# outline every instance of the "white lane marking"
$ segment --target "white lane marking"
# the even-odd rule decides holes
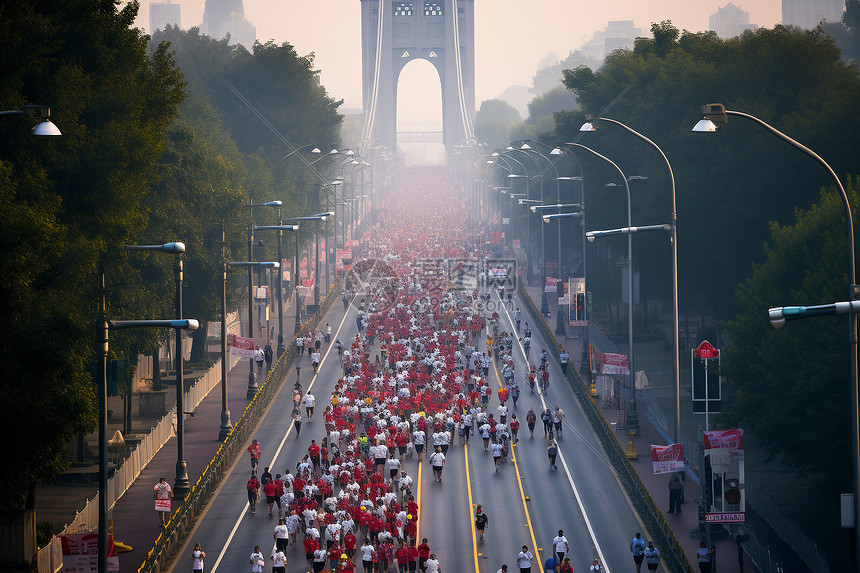
[[[229,547],[236,532],[251,505],[246,501],[245,505],[242,509],[233,527],[214,564],[210,570],[210,573],[215,573],[224,555]],[[274,466],[274,462],[278,457],[288,437],[294,426],[294,422],[291,422],[279,446],[272,459],[271,466]],[[327,350],[318,367],[318,371],[321,369],[334,344],[330,342]],[[336,339],[339,334],[349,312],[347,309],[333,338]],[[318,373],[315,373],[308,387],[308,393],[317,379]]]
[[[595,532],[587,514],[577,488],[574,483],[564,456],[559,447],[558,456],[562,463],[567,477],[594,545],[600,558],[600,562],[607,573],[611,573],[605,557],[597,540]],[[519,337],[513,337],[517,339],[517,344],[527,364],[529,363],[525,350]],[[506,306],[501,303],[501,307],[505,313],[512,327],[514,323]],[[547,406],[542,393],[538,387],[538,393],[544,412]]]

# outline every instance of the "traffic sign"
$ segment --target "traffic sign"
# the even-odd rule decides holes
[[[705,513],[705,523],[745,523],[745,512],[735,512],[733,513]]]
[[[699,358],[704,359],[712,359],[719,358],[719,349],[717,349],[709,342],[705,339],[696,349],[696,354]]]

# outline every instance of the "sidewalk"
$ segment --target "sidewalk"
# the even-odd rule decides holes
[[[119,499],[108,517],[113,521],[114,539],[132,547],[132,552],[119,553],[120,573],[135,573],[162,530],[159,526],[153,500],[153,487],[163,476],[172,487],[176,475],[177,441],[173,436],[146,466],[126,493]],[[184,422],[184,454],[190,485],[194,484],[222,444],[218,440],[221,421],[221,386],[219,383]],[[36,521],[51,521],[56,527],[71,522],[77,512],[98,492],[97,474],[89,484],[87,479],[77,479],[82,485],[59,485],[61,480],[40,484],[36,492]],[[250,400],[246,398],[249,375],[249,364],[247,360],[239,360],[229,372],[227,378],[228,408],[233,424],[240,418]],[[290,342],[295,325],[294,304],[284,307],[284,326],[285,344]],[[122,416],[115,416],[108,421],[108,437],[122,428]],[[172,397],[167,406],[168,411],[175,405],[175,391],[167,393]],[[140,426],[143,421],[158,422],[152,418],[138,418],[135,426]],[[266,368],[257,378],[260,385],[265,381]],[[266,342],[258,337],[257,343],[262,346]],[[270,323],[277,324],[277,314]],[[173,510],[178,506],[174,499]]]
[[[685,502],[681,514],[668,514],[669,481],[670,474],[653,475],[650,459],[650,445],[664,445],[668,442],[649,418],[645,407],[639,407],[640,434],[632,440],[639,458],[630,462],[672,528],[690,563],[696,568],[696,552],[699,547],[698,528],[698,509],[696,501],[700,495],[699,485],[688,475],[684,495]],[[738,544],[727,536],[712,541],[716,548],[716,565],[721,573],[736,573],[756,571],[756,566],[744,553],[742,566],[738,560]],[[564,345],[570,356],[570,365],[579,369],[582,355],[582,338],[569,338],[556,334],[557,341]],[[599,399],[595,402],[610,426],[614,428],[617,420],[615,406],[610,406]],[[557,316],[557,300],[553,293],[548,293],[550,316],[544,318],[551,331],[555,332]],[[529,286],[524,288],[538,309],[541,305],[541,291],[539,286]],[[622,447],[627,447],[629,437],[626,430],[616,430],[615,435]]]

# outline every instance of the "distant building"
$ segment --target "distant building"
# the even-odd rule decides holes
[[[149,31],[150,35],[157,30],[164,30],[168,24],[176,27],[181,28],[181,5],[169,3],[160,2],[149,4],[149,16],[150,20]]]
[[[203,21],[200,32],[213,38],[220,39],[230,35],[230,44],[241,44],[250,50],[256,40],[256,28],[245,18],[242,0],[206,0],[204,11]]]
[[[606,55],[617,49],[632,49],[636,38],[643,36],[643,29],[634,26],[634,21],[628,21],[609,21],[605,29],[602,31],[595,32],[590,41],[582,46],[581,51],[588,57],[597,60],[603,60]]]
[[[845,0],[782,0],[782,23],[786,25],[792,25],[807,29],[813,28],[819,24],[822,19],[833,24],[842,20]]]
[[[750,24],[749,19],[749,12],[743,10],[734,4],[729,2],[725,7],[719,8],[717,12],[709,17],[709,29],[715,32],[722,38],[729,38],[737,36],[746,30],[754,30],[758,26],[754,24]]]

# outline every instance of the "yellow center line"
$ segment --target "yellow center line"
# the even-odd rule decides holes
[[[421,459],[419,459],[418,479],[417,496],[416,503],[418,506],[418,512],[419,510],[418,518],[416,524],[416,540],[420,540],[420,528],[421,516],[423,513],[421,502],[422,476],[423,464]]]
[[[464,456],[466,475],[468,497],[470,511],[474,506],[471,485],[469,468],[468,451],[468,444],[464,444]],[[475,573],[479,573],[479,569],[476,534],[475,529],[472,525],[471,520],[471,514],[470,512],[469,519],[471,534],[475,572]]]
[[[543,565],[538,546],[536,540],[526,501],[519,470],[513,448],[516,447],[516,444],[511,444],[511,458],[514,463],[518,486],[525,515],[535,556],[538,562],[538,568],[540,573],[544,573]],[[501,389],[501,382],[497,368],[494,359],[492,363],[497,383]]]

